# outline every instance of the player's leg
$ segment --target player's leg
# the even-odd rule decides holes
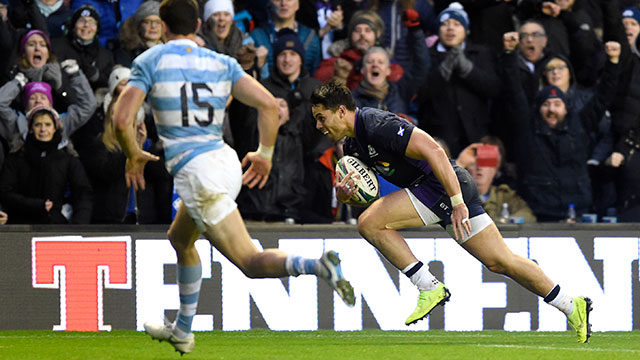
[[[174,323],[170,324],[160,324],[149,322],[144,324],[145,331],[155,339],[171,343],[178,352],[185,353],[190,353],[196,344],[191,329],[192,320],[196,313],[197,305],[201,283],[201,277],[202,273],[200,259],[195,247],[195,242],[200,234],[182,202],[168,232],[168,237],[177,254],[177,281],[179,289],[180,307]]]
[[[490,270],[497,273],[506,275],[537,295],[543,297],[546,302],[554,306],[567,315],[570,324],[577,333],[579,342],[587,342],[590,335],[590,327],[588,323],[588,318],[591,307],[590,299],[583,297],[573,297],[567,294],[545,274],[535,262],[515,254],[508,248],[495,224],[491,223],[481,231],[467,240],[461,246],[480,261]]]
[[[290,276],[297,276],[303,274],[314,274],[321,278],[325,279],[347,304],[352,306],[356,303],[352,287],[342,274],[339,257],[332,251],[325,252],[320,259],[311,259],[290,255],[278,249],[266,249],[260,252],[252,241],[238,210],[234,210],[217,224],[208,225],[205,234],[213,246],[239,268],[249,278],[270,278]]]
[[[413,312],[406,320],[407,325],[412,324],[426,317],[437,305],[444,304],[450,297],[449,290],[430,273],[427,265],[418,260],[412,252],[403,237],[398,233],[397,229],[420,226],[440,220],[423,205],[418,210],[414,206],[420,203],[414,196],[413,200],[409,191],[403,189],[388,195],[374,202],[358,219],[358,229],[361,235],[382,253],[393,265],[404,273],[420,291],[417,305]]]

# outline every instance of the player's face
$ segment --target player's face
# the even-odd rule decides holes
[[[98,22],[93,17],[87,16],[82,16],[76,21],[75,28],[75,32],[78,37],[84,41],[88,41],[92,40],[95,36],[97,32]]]
[[[33,121],[31,128],[33,132],[35,137],[38,141],[47,142],[51,140],[55,132],[55,129],[53,120],[49,114],[44,113],[36,115]]]
[[[570,71],[566,63],[562,60],[558,58],[553,58],[545,67],[544,73],[548,83],[558,87],[564,91],[569,88],[570,82]]]
[[[439,30],[440,40],[444,46],[451,47],[458,46],[464,42],[466,35],[466,30],[462,24],[462,23],[455,19],[451,18],[441,23]]]
[[[212,14],[212,18],[214,19],[215,23],[214,31],[217,38],[221,40],[226,39],[229,34],[233,20],[233,18],[229,12],[225,11],[220,11]]]
[[[544,30],[540,25],[533,23],[527,23],[520,28],[519,35],[520,36],[519,49],[523,56],[529,61],[535,63],[541,58],[543,51],[547,44],[547,37]]]
[[[564,102],[560,99],[556,98],[549,98],[541,105],[540,112],[541,115],[549,127],[554,128],[563,121],[567,113],[566,107]]]
[[[28,111],[36,106],[40,105],[51,106],[49,99],[45,94],[38,92],[34,92],[29,98],[27,104],[27,109],[25,109],[28,113]]]
[[[330,109],[326,109],[323,105],[316,105],[312,107],[313,115],[316,120],[316,128],[329,137],[330,140],[334,142],[346,137],[346,125],[343,120],[346,113],[344,106],[339,106],[336,111],[331,111]]]
[[[367,55],[365,60],[363,69],[362,70],[364,78],[371,84],[374,86],[382,86],[385,82],[387,77],[390,73],[389,59],[384,53],[380,52],[374,52]]]
[[[40,68],[46,64],[49,58],[49,50],[45,38],[39,34],[34,34],[28,38],[25,44],[25,50],[23,55],[27,61],[32,67],[37,69]]]
[[[376,39],[376,35],[373,29],[369,25],[365,24],[357,24],[351,34],[351,42],[354,47],[364,52],[374,45]]]
[[[155,15],[149,15],[142,20],[141,24],[143,31],[145,41],[158,41],[161,39],[163,30],[162,27],[162,22],[159,16]]]
[[[626,35],[630,46],[633,47],[635,46],[635,42],[637,37],[640,32],[640,25],[635,19],[631,18],[624,18],[622,21],[624,26]]]
[[[297,78],[300,73],[302,62],[300,55],[296,52],[292,50],[286,50],[282,51],[276,58],[276,65],[280,73],[288,78],[291,77]]]

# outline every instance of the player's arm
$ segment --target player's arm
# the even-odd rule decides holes
[[[158,161],[158,157],[142,150],[139,146],[136,140],[136,128],[133,126],[137,112],[143,102],[146,95],[141,89],[131,86],[127,86],[119,96],[114,108],[113,120],[115,127],[115,135],[120,145],[127,157],[126,170],[125,175],[127,186],[133,186],[135,190],[141,189],[145,190],[145,183],[143,174],[145,164],[149,161]]]
[[[454,232],[457,239],[464,239],[464,230],[470,235],[471,229],[469,221],[469,212],[462,198],[462,194],[459,182],[452,166],[444,150],[430,135],[418,128],[414,128],[411,135],[406,151],[406,156],[415,159],[428,161],[436,177],[444,187],[446,192],[450,196],[453,207],[451,218]]]
[[[257,151],[248,153],[242,161],[243,168],[250,162],[251,164],[247,170],[243,175],[242,183],[248,185],[251,189],[257,185],[259,188],[263,188],[268,179],[272,164],[272,160],[278,129],[278,109],[276,100],[270,92],[255,79],[247,75],[244,75],[234,83],[232,90],[232,96],[247,105],[256,108],[258,113],[258,125],[260,141]]]

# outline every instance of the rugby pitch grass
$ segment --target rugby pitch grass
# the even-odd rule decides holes
[[[38,331],[0,331],[0,359],[24,360],[31,359],[88,359],[186,359],[329,359],[333,360],[350,359],[427,359],[431,360],[476,359],[574,359],[578,360],[597,359],[640,359],[640,331],[595,333],[588,344],[576,344],[573,333],[484,331],[478,332],[447,332],[440,330],[412,332],[369,330],[353,332],[339,332],[326,330],[297,332],[281,332],[266,330],[254,330],[238,332],[196,332],[196,346],[194,352],[181,357],[169,344],[153,341],[143,332],[118,330],[110,332],[90,333]]]

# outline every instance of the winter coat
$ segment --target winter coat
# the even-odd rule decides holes
[[[0,179],[0,199],[9,216],[9,223],[18,224],[88,224],[90,220],[92,207],[91,199],[92,193],[91,186],[82,165],[77,157],[70,154],[67,148],[60,149],[56,148],[60,140],[60,135],[54,136],[50,146],[43,150],[37,146],[33,134],[30,134],[21,149],[7,157]],[[62,214],[62,205],[68,202],[72,205],[73,213],[69,221]],[[45,200],[52,200],[53,206],[48,213],[45,209]],[[71,191],[69,198],[65,199],[67,191]]]
[[[448,83],[442,76],[439,70],[439,65],[444,59],[447,53],[438,51],[437,44],[432,48],[430,53],[432,65],[428,73],[426,81],[419,91],[417,101],[420,106],[419,115],[419,126],[433,136],[441,137],[450,148],[451,153],[454,157],[468,145],[479,140],[483,136],[488,134],[491,121],[489,114],[489,101],[500,94],[500,80],[497,75],[494,57],[488,48],[467,42],[463,52],[474,65],[472,70],[465,79],[454,72]]]
[[[523,199],[512,189],[506,184],[500,185],[492,185],[489,190],[489,195],[487,199],[483,204],[483,208],[492,219],[497,223],[501,214],[502,207],[504,203],[508,204],[510,216],[523,218],[524,223],[535,223],[537,220],[531,209]]]
[[[83,45],[78,42],[74,33],[70,32],[67,36],[57,39],[53,41],[53,49],[59,62],[61,62],[67,59],[75,59],[94,90],[101,87],[108,87],[108,79],[114,64],[113,53],[99,45],[98,41],[94,41],[88,45]]]
[[[62,37],[65,31],[67,19],[71,17],[74,12],[63,4],[46,18],[40,11],[35,0],[30,2],[22,0],[11,0],[9,5],[10,11],[9,18],[16,29],[24,28],[31,29],[37,29],[45,31],[51,39]]]
[[[579,113],[569,110],[564,120],[554,128],[550,128],[542,118],[539,111],[541,103],[532,108],[528,106],[524,92],[519,84],[516,54],[505,55],[504,69],[507,75],[505,92],[509,94],[508,101],[511,113],[508,117],[512,123],[514,141],[516,145],[516,157],[518,168],[518,186],[519,192],[529,205],[539,221],[551,221],[565,218],[569,205],[573,203],[578,215],[587,211],[592,203],[591,183],[587,169],[587,161],[589,154],[590,133],[594,131],[609,105],[613,101],[620,66],[607,62],[605,72],[594,96],[587,102]]]

